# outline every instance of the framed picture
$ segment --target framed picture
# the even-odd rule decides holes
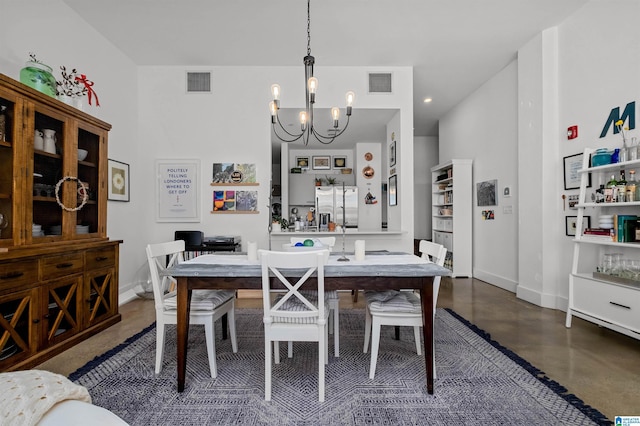
[[[312,167],[315,170],[327,170],[331,169],[331,157],[329,156],[313,156],[312,159],[313,160]]]
[[[396,140],[392,141],[390,145],[389,160],[389,166],[392,167],[396,164]]]
[[[566,221],[565,228],[566,228],[565,232],[567,236],[576,236],[577,232],[577,216],[567,216]],[[583,233],[585,229],[590,228],[590,216],[583,216],[582,233]]]
[[[157,196],[156,217],[157,222],[200,222],[199,164],[199,159],[183,160],[170,160],[156,160],[156,192]]]
[[[583,165],[583,153],[573,155],[564,157],[563,159],[564,177],[564,189],[567,190],[572,189],[576,189],[580,188],[581,179],[581,175],[577,172],[582,169]],[[591,187],[591,173],[589,173],[588,178],[587,187]]]
[[[497,180],[490,180],[490,181],[477,182],[477,206],[493,206],[497,205],[497,195],[496,191],[497,185]]]
[[[333,168],[335,169],[339,169],[346,168],[346,157],[342,156],[334,156],[333,159]]]
[[[296,157],[296,167],[298,167],[302,169],[308,169],[309,167],[309,157]]]
[[[397,175],[394,175],[389,177],[388,193],[389,201],[389,205],[392,206],[396,206],[398,201],[397,192]]]
[[[128,202],[130,201],[130,174],[129,165],[112,159],[108,159],[108,200]]]

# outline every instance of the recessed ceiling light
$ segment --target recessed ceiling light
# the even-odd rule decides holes
[[[426,98],[425,98],[423,102],[425,103],[429,103],[432,102],[432,98],[428,97]]]

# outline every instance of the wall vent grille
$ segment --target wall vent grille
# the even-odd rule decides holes
[[[211,72],[187,72],[187,93],[211,93]]]
[[[392,93],[392,79],[391,73],[369,73],[369,93]]]

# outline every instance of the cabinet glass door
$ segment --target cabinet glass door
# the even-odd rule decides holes
[[[0,370],[4,370],[4,367],[12,364],[31,355],[35,349],[34,335],[32,321],[34,317],[34,309],[36,305],[34,301],[35,288],[30,290],[21,291],[0,297]]]
[[[114,314],[117,310],[117,299],[114,297],[117,296],[117,285],[114,268],[101,271],[96,271],[86,274],[85,284],[87,293],[86,301],[87,305],[87,314],[85,326],[90,326]]]
[[[82,279],[82,275],[76,275],[50,283],[47,287],[47,296],[45,300],[46,305],[44,312],[45,347],[66,339],[69,335],[77,333],[80,327],[79,320],[79,310],[78,306],[79,302]]]
[[[14,222],[14,210],[12,202],[14,195],[13,180],[14,172],[15,154],[14,139],[14,121],[15,99],[11,99],[11,97],[0,92],[0,245],[11,245],[16,225]]]
[[[34,242],[44,241],[48,239],[60,239],[63,231],[63,210],[58,203],[66,201],[61,187],[58,191],[58,201],[56,198],[56,184],[64,177],[63,159],[65,143],[65,122],[36,110],[33,129],[34,136],[33,167],[32,227],[30,231]]]
[[[77,199],[77,205],[83,207],[76,212],[76,223],[75,232],[77,237],[86,234],[93,234],[99,231],[99,207],[98,203],[99,185],[99,180],[100,134],[92,129],[78,128],[77,176],[82,186],[78,182]]]

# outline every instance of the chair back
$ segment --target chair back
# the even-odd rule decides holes
[[[314,240],[318,240],[324,247],[322,248],[326,248],[330,251],[332,251],[336,241],[336,237],[320,237],[318,238],[311,238]],[[308,238],[291,237],[290,240],[291,246],[293,246],[297,243],[299,242],[303,242]]]
[[[443,267],[446,256],[447,250],[443,245],[432,242],[425,240],[421,240],[419,244],[419,250],[422,256],[422,258],[430,260],[434,263]],[[435,288],[439,288],[441,276],[435,276],[433,283]]]
[[[166,297],[173,296],[173,291],[172,287],[175,283],[175,278],[168,276],[161,276],[160,273],[169,268],[183,261],[183,253],[185,249],[185,240],[178,240],[169,242],[156,244],[149,244],[146,248],[147,257],[151,275],[156,310],[160,310],[164,309],[164,300]]]
[[[262,270],[262,280],[264,315],[265,324],[281,322],[304,324],[318,324],[325,319],[324,286],[324,266],[328,258],[328,250],[297,252],[284,252],[260,250],[260,255]],[[272,278],[276,284],[281,285],[285,288],[275,302],[271,301]],[[300,289],[313,276],[316,283],[312,288],[307,286],[304,290],[317,290],[317,300],[308,293],[301,293]]]

